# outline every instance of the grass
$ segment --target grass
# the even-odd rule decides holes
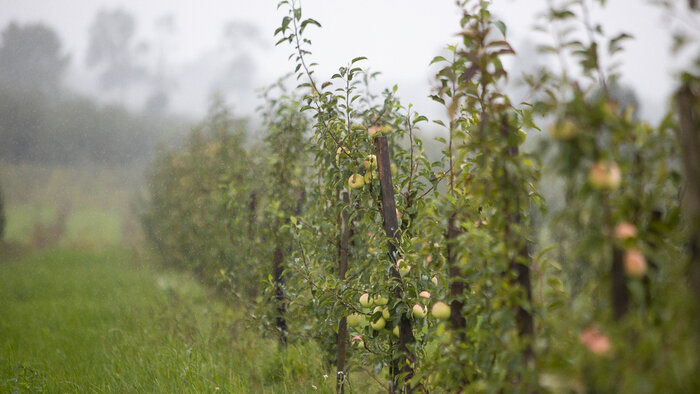
[[[234,309],[211,295],[190,276],[181,273],[163,272],[147,264],[137,264],[140,258],[125,250],[115,249],[88,252],[65,249],[55,249],[33,254],[19,260],[0,263],[0,392],[192,392],[279,393],[333,392],[333,377],[327,378],[318,351],[311,344],[279,351],[275,341],[261,339],[258,331],[246,329],[244,311]]]
[[[28,245],[34,243],[35,227],[40,226],[45,228],[55,224],[60,212],[67,213],[66,226],[58,241],[62,244],[81,247],[114,246],[123,243],[134,244],[141,241],[141,233],[137,219],[132,209],[140,188],[142,168],[107,168],[94,165],[76,166],[48,166],[36,164],[14,164],[0,162],[0,186],[5,197],[7,223],[5,240]]]

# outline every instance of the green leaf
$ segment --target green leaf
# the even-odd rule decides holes
[[[434,64],[435,63],[442,62],[446,62],[447,60],[442,56],[437,56],[433,58],[429,64],[430,65]]]
[[[506,35],[506,26],[504,22],[500,21],[495,21],[494,24],[497,27],[504,37],[505,39]]]

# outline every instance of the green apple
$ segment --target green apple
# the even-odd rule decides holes
[[[449,319],[451,314],[451,309],[446,303],[439,301],[433,305],[431,312],[434,317],[441,320],[445,320]]]
[[[365,184],[363,176],[360,174],[354,174],[349,177],[348,181],[348,185],[351,189],[355,189],[362,188]]]
[[[412,309],[413,316],[417,318],[423,318],[426,316],[427,312],[427,307],[419,305],[420,304],[415,304]]]
[[[370,322],[370,326],[375,330],[380,330],[384,328],[386,324],[386,320],[382,317],[378,317],[380,318],[373,322]]]
[[[372,301],[368,293],[365,293],[361,295],[359,301],[361,306],[365,308],[368,308],[372,306]]]
[[[373,311],[373,313],[381,312],[384,319],[389,319],[390,315],[388,308],[380,306],[376,306]]]
[[[387,305],[388,301],[389,300],[380,294],[373,297],[372,300],[374,304],[381,306]]]
[[[399,326],[395,326],[393,330],[392,331],[395,336],[398,337],[400,336],[400,333]]]
[[[364,318],[364,316],[357,313],[354,313],[347,316],[347,322],[348,326],[353,327],[357,327],[362,325]]]
[[[357,335],[359,336],[354,336],[351,340],[351,344],[359,348],[365,347],[364,346],[364,342],[361,336]]]
[[[437,286],[438,284],[438,280],[436,276],[433,276],[431,279],[431,280],[434,284],[435,285]]]
[[[373,182],[371,181],[378,179],[378,175],[376,171],[372,171],[370,172],[368,171],[364,176],[364,182],[365,184],[369,184]]]
[[[363,162],[363,166],[364,166],[366,170],[376,170],[377,166],[377,160],[376,155],[371,154],[366,157],[366,158]]]

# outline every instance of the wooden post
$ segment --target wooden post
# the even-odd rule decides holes
[[[682,160],[684,176],[683,201],[689,239],[688,244],[690,261],[688,267],[689,283],[695,295],[696,320],[698,324],[698,332],[700,332],[700,112],[694,109],[699,105],[700,98],[694,93],[687,82],[676,94],[679,114],[679,140],[682,153]]]
[[[624,269],[624,252],[619,248],[613,245],[613,258],[611,268],[611,295],[613,310],[613,320],[619,320],[629,311],[629,292],[627,288],[627,280]]]
[[[276,324],[280,334],[280,345],[285,346],[287,343],[287,325],[285,316],[286,312],[286,298],[283,289],[284,284],[283,269],[283,252],[278,240],[277,244],[274,250],[273,257],[273,270],[274,292],[277,305],[277,313],[275,318]]]
[[[337,350],[337,360],[336,389],[337,393],[341,394],[345,392],[346,370],[345,366],[346,362],[347,332],[347,316],[342,316],[338,325]],[[348,264],[350,232],[349,213],[347,207],[345,207],[340,215],[340,234],[338,247],[339,263],[339,277],[341,281],[345,280]],[[346,206],[349,204],[349,194],[343,191],[342,199]]]
[[[460,298],[464,296],[465,288],[465,284],[462,278],[462,273],[457,263],[457,256],[455,250],[454,243],[461,232],[456,225],[456,213],[453,213],[448,220],[448,226],[446,239],[447,249],[449,273],[450,280],[449,289],[450,296],[453,298],[450,305],[451,314],[450,319],[452,329],[459,333],[460,340],[464,341],[466,338],[464,330],[466,326],[466,320],[462,314],[463,302]]]
[[[377,147],[377,157],[384,225],[385,232],[388,238],[388,253],[393,264],[391,274],[395,282],[394,297],[400,300],[403,291],[401,277],[395,263],[398,257],[396,246],[393,242],[397,239],[398,222],[390,164],[390,157],[387,138],[383,136],[375,138],[375,143]],[[399,392],[400,381],[399,377],[403,374],[404,392],[412,392],[408,382],[414,373],[411,365],[415,360],[407,346],[414,341],[411,324],[409,317],[405,313],[401,315],[399,327],[399,353],[392,362],[392,382],[394,391]]]
[[[516,273],[515,283],[525,292],[526,302],[532,307],[532,290],[529,265],[530,259],[528,250],[527,241],[521,234],[513,233],[512,227],[520,227],[522,223],[522,216],[521,212],[522,208],[520,195],[516,192],[513,202],[513,211],[508,214],[505,230],[505,234],[507,241],[517,251],[517,255],[509,261],[509,268]],[[531,312],[519,305],[516,314],[516,323],[518,327],[519,336],[526,339],[527,343],[522,352],[528,366],[534,366],[535,360],[535,356],[533,348],[534,334],[534,320]],[[508,117],[503,117],[501,127],[501,135],[507,138],[511,132],[517,132],[517,130],[513,129],[508,121]],[[506,154],[510,157],[517,157],[519,154],[519,149],[517,145],[508,146]]]

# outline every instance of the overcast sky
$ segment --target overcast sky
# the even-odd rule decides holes
[[[257,87],[266,85],[293,69],[293,64],[286,59],[292,48],[286,45],[274,47],[273,33],[284,13],[276,8],[277,1],[199,0],[0,0],[0,26],[5,27],[10,21],[29,22],[43,21],[57,31],[72,59],[69,84],[88,92],[95,92],[94,81],[89,82],[84,69],[89,27],[97,10],[121,8],[134,14],[138,22],[139,38],[152,41],[156,36],[155,21],[164,15],[173,15],[176,26],[175,36],[169,41],[167,58],[173,73],[185,78],[174,93],[174,110],[200,116],[206,107],[206,96],[211,88],[210,76],[203,64],[215,62],[226,53],[222,48],[222,26],[229,21],[247,22],[257,28],[264,42],[249,51],[257,66],[251,84]],[[320,63],[319,76],[327,78],[337,68],[356,56],[368,56],[371,70],[383,72],[377,88],[398,84],[403,103],[413,102],[419,111],[438,117],[439,109],[426,98],[430,90],[432,76],[427,64],[447,44],[451,43],[458,28],[458,12],[452,0],[303,0],[304,14],[321,22],[324,28],[309,35],[313,42],[313,61]],[[624,82],[634,87],[650,117],[655,118],[663,111],[663,102],[673,88],[673,72],[679,68],[679,59],[669,56],[669,22],[662,17],[658,9],[641,0],[609,0],[604,13],[595,13],[594,18],[600,20],[610,36],[620,31],[630,32],[636,40],[627,42],[623,68]],[[544,9],[544,0],[495,0],[494,11],[509,25],[508,38],[517,50],[545,38],[533,32],[534,14]],[[243,112],[253,111],[254,102],[249,99],[237,104]]]

